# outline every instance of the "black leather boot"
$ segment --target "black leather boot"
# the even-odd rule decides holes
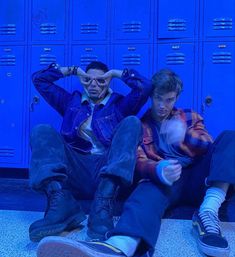
[[[95,195],[94,200],[92,204],[91,209],[88,220],[88,227],[87,234],[91,240],[106,240],[106,233],[111,230],[114,226],[113,221],[114,205],[118,191],[118,187],[116,182],[111,178],[102,178]]]
[[[79,204],[73,197],[70,191],[61,188],[54,185],[59,182],[51,182],[55,184],[47,190],[48,203],[46,212],[43,219],[38,220],[31,224],[29,230],[29,234],[30,240],[35,241],[40,241],[44,237],[53,235],[57,235],[65,230],[69,231],[79,227],[81,222],[87,218],[84,213],[81,209]]]

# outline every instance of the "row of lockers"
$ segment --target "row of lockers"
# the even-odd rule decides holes
[[[54,0],[50,1],[46,0],[9,0],[5,1],[0,1],[0,41],[31,41],[33,42],[49,40],[54,41],[100,41],[141,40],[149,40],[182,38],[186,39],[220,37],[235,37],[235,0],[228,0],[224,1],[216,0],[146,0],[127,0],[123,1],[117,0],[104,0],[100,1],[86,0]]]
[[[0,101],[0,116],[2,120],[0,127],[0,165],[7,167],[27,167],[29,154],[28,139],[31,128],[40,123],[50,123],[59,130],[61,119],[57,113],[49,106],[45,102],[35,89],[31,81],[31,74],[35,71],[40,69],[53,62],[57,62],[62,65],[75,64],[85,67],[90,61],[98,59],[108,64],[110,68],[124,69],[123,67],[134,68],[149,77],[158,69],[166,67],[173,69],[181,76],[184,82],[184,90],[178,106],[193,108],[203,115],[209,131],[215,136],[224,129],[235,129],[235,63],[234,59],[235,53],[235,42],[224,41],[215,42],[185,43],[139,44],[126,44],[114,46],[106,45],[74,45],[69,49],[64,45],[34,45],[30,48],[23,46],[0,46],[0,78],[1,82]],[[59,80],[58,84],[71,91],[80,86],[77,78]],[[114,90],[125,94],[129,90],[119,80],[115,80],[112,86]]]

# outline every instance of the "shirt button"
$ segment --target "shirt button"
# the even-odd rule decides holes
[[[132,72],[131,77],[134,77],[136,75],[133,73]]]
[[[91,114],[87,113],[87,117],[88,116]]]
[[[78,130],[78,127],[76,125],[75,130]]]

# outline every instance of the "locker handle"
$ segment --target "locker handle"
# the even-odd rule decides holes
[[[207,96],[205,99],[205,105],[208,107],[212,104],[213,100],[214,99],[210,96]]]
[[[34,110],[34,106],[40,102],[40,98],[38,96],[34,96],[30,105],[30,111],[33,112]]]

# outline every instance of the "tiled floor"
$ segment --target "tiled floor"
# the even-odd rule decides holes
[[[44,213],[40,212],[12,211],[2,210],[4,211],[0,211],[0,228],[1,226],[0,235],[1,240],[0,249],[0,257],[36,257],[36,252],[37,244],[29,241],[28,234],[28,227],[33,221],[42,217]],[[198,252],[195,241],[191,232],[191,221],[187,220],[163,219],[161,230],[154,257],[198,257],[203,256]],[[230,257],[235,257],[235,223],[222,223],[223,230],[231,246],[231,252]],[[63,232],[62,236],[66,236],[75,239],[85,239],[86,235],[86,229],[85,226],[82,230],[78,230],[68,233]],[[86,225],[86,221],[82,224]]]

